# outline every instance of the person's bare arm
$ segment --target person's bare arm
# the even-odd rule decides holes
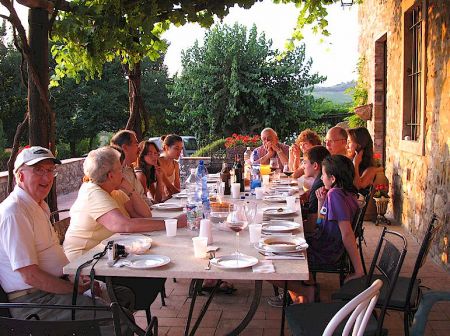
[[[114,209],[97,218],[97,222],[106,227],[109,231],[114,232],[141,232],[156,231],[165,229],[165,225],[163,220],[158,219],[146,218],[129,218],[125,216],[117,209]]]
[[[15,270],[19,272],[24,282],[33,287],[46,292],[58,294],[67,294],[72,293],[73,289],[73,285],[71,282],[61,279],[50,274],[46,272],[39,268],[39,266],[34,264]],[[80,281],[78,288],[78,292],[82,293],[88,289],[90,285],[89,281]]]
[[[362,262],[357,249],[355,236],[350,221],[338,221],[340,231],[341,231],[342,240],[345,248],[347,252],[354,267],[354,273],[349,275],[346,279],[346,281],[351,279],[358,278],[364,275],[363,267],[362,266]]]
[[[148,205],[141,196],[135,191],[134,191],[129,194],[129,198],[130,198],[128,202],[126,202],[125,206],[128,212],[132,218],[150,218],[152,215],[150,208]]]
[[[139,180],[142,185],[144,189],[144,191],[146,194],[148,190],[147,187],[147,179],[144,173],[139,171],[137,171],[136,174],[137,179]]]
[[[272,145],[273,149],[277,154],[278,157],[282,163],[284,165],[288,163],[288,155],[285,154],[282,148],[279,144],[274,144],[276,145]]]
[[[359,190],[367,187],[372,183],[379,168],[375,167],[368,167],[361,175],[360,172],[359,167],[362,160],[363,154],[363,150],[359,150],[354,158],[354,170],[355,174],[353,183],[355,187]]]

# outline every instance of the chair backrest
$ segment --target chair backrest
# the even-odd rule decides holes
[[[336,313],[332,319],[331,319],[323,333],[323,336],[331,336],[345,318],[350,315],[343,330],[342,335],[348,335],[353,328],[352,335],[363,335],[370,317],[378,299],[383,282],[378,279],[373,282],[371,286],[362,292],[350,301]]]
[[[6,293],[0,285],[0,303],[8,303],[8,297]],[[0,317],[12,317],[8,308],[0,308]]]
[[[430,222],[427,229],[420,248],[415,264],[411,278],[408,288],[407,297],[407,302],[409,305],[409,299],[413,290],[416,279],[419,271],[425,262],[432,243],[437,234],[440,230],[442,225],[439,225],[438,223],[436,214],[433,214]]]
[[[66,233],[70,224],[70,217],[66,217],[66,218],[60,220],[59,218],[59,214],[63,212],[67,212],[71,210],[69,209],[62,209],[64,210],[59,210],[55,211],[50,214],[50,220],[58,236],[60,244],[62,245],[64,241]]]
[[[384,321],[384,317],[392,295],[401,268],[407,251],[407,242],[403,235],[396,232],[388,230],[384,226],[379,242],[375,251],[371,266],[367,278],[366,286],[368,287],[373,280],[373,277],[376,269],[380,272],[387,285],[387,291],[378,321],[378,330],[380,331]]]
[[[364,204],[359,209],[356,215],[352,224],[353,224],[354,231],[356,239],[357,238],[363,238],[364,233],[364,229],[363,226],[365,214],[369,204],[373,188],[373,185],[370,185],[366,190],[367,193],[365,193],[364,198]]]
[[[119,313],[120,308],[117,303],[112,303],[110,307],[104,306],[76,306],[75,310],[111,311],[111,318],[104,318],[84,320],[58,320],[54,321],[33,319],[20,319],[8,317],[0,317],[0,325],[1,335],[16,336],[40,335],[55,336],[71,335],[90,336],[97,336],[101,335],[100,326],[106,323],[112,323],[114,330],[114,335],[121,336]],[[46,309],[59,310],[73,310],[75,306],[65,305],[43,305],[28,303],[0,303],[0,308],[12,309],[10,308]]]

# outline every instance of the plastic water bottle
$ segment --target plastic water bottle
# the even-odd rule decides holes
[[[193,230],[199,230],[200,221],[202,218],[201,193],[201,183],[196,173],[196,169],[192,168],[190,171],[190,174],[186,181],[186,185],[187,193],[188,197],[186,207],[187,223],[188,229]]]
[[[251,154],[252,156],[252,151],[250,147],[246,147],[246,151],[244,153],[244,164],[250,165],[248,164],[250,164]]]
[[[256,148],[252,153],[251,158],[251,162],[254,163],[255,163],[255,161],[259,160],[259,156]]]
[[[197,176],[201,184],[201,198],[203,209],[203,217],[205,218],[209,218],[210,212],[210,206],[209,193],[207,183],[208,173],[203,160],[200,160],[197,169]]]

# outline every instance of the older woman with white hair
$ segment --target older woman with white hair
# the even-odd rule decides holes
[[[116,232],[138,232],[160,230],[164,229],[164,221],[147,218],[132,218],[143,214],[151,217],[151,213],[146,203],[140,201],[138,195],[128,182],[127,184],[122,174],[122,167],[119,160],[119,153],[111,147],[103,147],[90,152],[83,165],[85,175],[89,177],[89,181],[81,186],[77,198],[70,211],[71,221],[64,242],[64,249],[69,260],[73,260],[86,252]],[[122,187],[126,193],[124,202],[117,202],[112,194],[117,193]]]
[[[165,229],[164,221],[150,218],[130,218],[129,214],[133,217],[134,212],[140,205],[145,213],[145,206],[149,210],[144,200],[137,204],[139,195],[131,186],[131,184],[125,182],[122,173],[122,166],[119,159],[120,153],[114,148],[108,146],[91,151],[88,155],[83,165],[85,175],[90,179],[81,185],[78,196],[70,211],[71,221],[64,242],[64,249],[67,256],[70,261],[74,260],[116,232],[145,232]],[[136,308],[148,310],[158,293],[163,287],[165,279],[133,278],[125,278],[115,277],[114,283],[129,287],[136,295]],[[117,202],[111,194],[119,191],[121,187],[125,192],[125,202]],[[130,199],[134,205],[134,210],[127,209],[127,204]]]

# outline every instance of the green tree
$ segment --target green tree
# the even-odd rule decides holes
[[[282,139],[298,129],[299,120],[309,117],[313,100],[311,93],[312,86],[321,82],[326,78],[311,73],[312,59],[306,60],[304,45],[282,55],[277,51],[271,49],[272,41],[266,39],[264,34],[258,35],[255,25],[248,33],[244,26],[236,24],[231,27],[226,25],[217,26],[206,33],[203,46],[199,46],[198,41],[190,48],[182,53],[183,73],[175,81],[172,94],[182,111],[178,120],[185,130],[194,134],[200,139],[209,141],[236,133],[252,134],[259,133],[262,128],[269,126],[277,130]]]

